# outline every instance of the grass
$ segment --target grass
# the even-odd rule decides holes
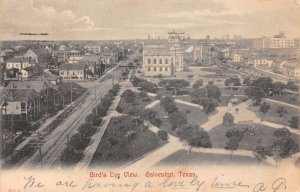
[[[252,150],[255,145],[256,145],[258,140],[261,140],[261,144],[264,146],[269,146],[275,138],[274,133],[275,129],[271,127],[265,126],[266,125],[255,124],[255,133],[254,135],[244,134],[244,136],[241,142],[240,141],[239,149],[250,150]],[[226,136],[226,132],[233,126],[223,125],[225,124],[220,124],[209,131],[209,133],[212,143],[212,147],[217,148],[224,148],[226,143],[229,140]],[[243,129],[247,126],[245,125],[236,125],[237,128]],[[296,141],[299,143],[299,136],[292,134]]]
[[[160,140],[158,136],[154,133],[149,130],[145,129],[143,125],[136,126],[136,122],[132,117],[128,116],[125,116],[117,118],[112,118],[104,135],[92,159],[90,166],[94,167],[97,166],[101,166],[110,167],[119,166],[131,161],[151,151],[165,143],[165,141]],[[136,134],[136,136],[130,139],[124,135],[133,130]],[[144,129],[141,134],[141,128]]]
[[[122,113],[127,114],[129,113],[131,106],[131,104],[127,103],[126,102],[124,98],[121,98],[120,103],[119,101],[118,107],[121,107],[122,111]],[[150,96],[148,96],[149,100],[145,101],[145,99],[143,102],[142,98],[140,98],[138,97],[137,101],[140,105],[143,108],[154,101],[155,99],[154,97]]]
[[[298,94],[295,98],[294,98],[288,95],[274,95],[276,96],[271,96],[267,98],[272,99],[274,100],[283,102],[298,106],[300,105],[300,98]]]
[[[259,111],[260,106],[253,106],[249,107],[249,109],[259,114],[264,120],[279,124],[280,124],[284,126],[290,126],[290,121],[292,116],[299,116],[300,112],[300,110],[295,108],[280,104],[272,102],[268,102],[267,100],[266,104],[267,102],[270,106],[270,108],[266,114],[263,114],[263,113]],[[278,107],[284,107],[284,108],[286,112],[281,114],[277,112]]]
[[[227,154],[216,154],[201,152],[194,152],[192,151],[188,156],[187,150],[179,150],[174,153],[157,163],[155,166],[161,166],[170,165],[174,166],[189,165],[226,165],[235,164],[245,165],[249,166],[249,164],[255,165],[256,164],[257,166],[257,162],[255,158],[252,158],[247,156],[233,155],[232,160],[229,153]],[[261,164],[265,164],[267,163],[263,163]]]
[[[200,125],[205,123],[208,119],[205,113],[201,109],[196,107],[190,106],[184,104],[176,103],[176,105],[179,109],[181,111],[185,112],[187,115],[187,119],[188,123],[192,124],[196,124]],[[166,130],[169,134],[174,135],[175,135],[175,133],[172,129],[168,119],[163,119],[162,117],[166,116],[166,114],[163,109],[160,105],[158,105],[153,108],[156,112],[157,110],[157,117],[161,119],[162,121],[162,126],[161,124],[160,128]]]
[[[207,72],[222,72],[223,75],[234,74],[238,74],[238,72],[234,71],[224,67],[215,67],[213,68],[203,68],[200,70]]]

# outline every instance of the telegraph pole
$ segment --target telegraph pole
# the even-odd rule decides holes
[[[95,104],[96,108],[95,106],[96,110],[96,116],[98,114],[97,111],[97,97],[96,88],[96,84],[95,87]]]

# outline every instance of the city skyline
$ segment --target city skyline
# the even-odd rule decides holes
[[[152,36],[161,36],[172,30],[188,33],[191,37],[196,39],[203,38],[207,35],[214,37],[220,38],[229,33],[231,37],[234,35],[241,35],[244,37],[251,37],[272,36],[280,31],[285,31],[287,38],[298,38],[300,33],[300,24],[298,23],[300,16],[300,4],[293,0],[288,1],[278,0],[274,1],[260,0],[252,1],[248,0],[242,1],[238,0],[222,1],[221,0],[203,1],[198,2],[194,0],[182,1],[151,1],[153,2],[131,0],[123,1],[101,1],[91,0],[87,2],[79,0],[67,1],[24,0],[24,1],[13,0],[11,1],[3,1],[0,7],[1,10],[0,15],[0,40],[10,40],[33,39],[18,35],[19,33],[49,33],[49,36],[37,37],[33,40],[43,39],[48,40],[97,40],[120,39],[146,39],[149,33]]]

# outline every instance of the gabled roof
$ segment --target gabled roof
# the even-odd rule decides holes
[[[37,92],[33,89],[4,89],[0,91],[0,97],[2,101],[11,102],[24,102],[24,101],[32,99],[38,96]]]
[[[32,48],[27,50],[27,51],[31,50],[32,51],[37,55],[41,55],[50,54],[48,50],[40,47],[39,48],[35,48],[35,49]]]
[[[10,81],[6,87],[9,88],[26,89],[33,89],[38,93],[48,88],[53,87],[53,86],[50,81],[48,84],[46,81],[33,80],[29,80],[27,81]]]

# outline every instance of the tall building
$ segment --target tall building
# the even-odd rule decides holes
[[[168,76],[172,76],[174,72],[173,64],[174,62],[174,57],[171,51],[169,46],[165,45],[161,45],[155,44],[157,45],[144,45],[143,50],[143,66],[142,70],[144,76],[155,76],[159,75]]]
[[[284,34],[285,33],[281,32],[280,33],[276,35],[273,37],[266,37],[255,39],[254,38],[253,44],[253,48],[255,49],[259,49],[276,48],[294,48],[295,46],[295,39],[287,39]]]

